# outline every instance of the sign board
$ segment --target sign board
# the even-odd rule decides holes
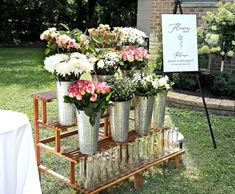
[[[162,24],[163,46],[163,72],[187,72],[198,71],[198,62],[197,39],[197,34],[196,15],[192,15],[162,14]]]

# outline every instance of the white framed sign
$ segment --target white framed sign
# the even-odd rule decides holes
[[[163,72],[187,72],[198,71],[198,61],[197,38],[197,32],[196,15],[162,14],[162,25],[163,47]]]

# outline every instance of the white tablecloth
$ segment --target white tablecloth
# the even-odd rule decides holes
[[[36,162],[31,126],[28,117],[24,114],[16,112],[4,110],[0,110],[0,194],[41,194],[41,191],[38,173]]]

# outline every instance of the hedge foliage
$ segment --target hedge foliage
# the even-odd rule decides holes
[[[8,42],[29,41],[34,41],[39,40],[39,34],[49,27],[54,26],[58,27],[58,23],[64,23],[71,27],[71,29],[78,28],[84,31],[89,27],[93,26],[95,27],[102,23],[107,23],[113,26],[135,26],[136,24],[137,0],[120,0],[118,1],[112,0],[107,1],[105,0],[33,0],[3,0],[0,7],[0,41]]]

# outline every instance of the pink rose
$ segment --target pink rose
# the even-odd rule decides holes
[[[87,41],[84,41],[83,45],[84,43],[84,46],[87,46],[89,44],[89,40],[85,40]]]
[[[78,100],[82,100],[82,95],[78,94],[76,94],[76,99]]]
[[[90,83],[86,88],[86,92],[92,94],[94,93],[95,89],[95,88],[94,84]]]
[[[86,41],[86,35],[82,34],[80,37],[80,41],[82,42]]]
[[[94,101],[93,102],[97,100],[97,94],[93,93],[91,97],[90,96],[90,101]]]
[[[77,43],[75,43],[74,48],[76,49],[80,49],[80,45]]]
[[[83,87],[79,89],[79,92],[82,96],[86,94],[86,89]]]
[[[72,39],[68,41],[68,42],[67,48],[70,49],[68,48],[73,48],[75,45],[76,44],[75,39]]]

